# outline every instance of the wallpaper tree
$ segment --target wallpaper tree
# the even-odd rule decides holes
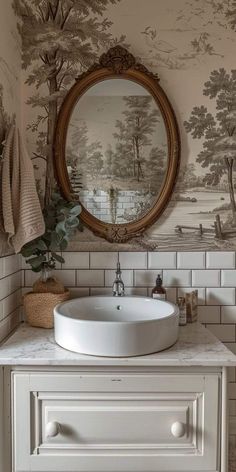
[[[114,136],[122,146],[122,151],[127,163],[127,156],[132,154],[133,176],[139,181],[144,178],[143,165],[145,157],[142,153],[145,147],[152,145],[151,137],[155,130],[158,122],[159,112],[156,106],[154,109],[152,106],[152,97],[146,96],[131,96],[127,97],[124,97],[125,109],[122,113],[124,117],[124,121],[117,120],[116,125],[117,131]],[[122,160],[122,155],[120,152],[119,160]],[[126,153],[124,153],[124,147],[126,147]]]
[[[210,172],[206,174],[204,181],[208,184],[215,185],[219,183],[223,175],[227,175],[233,222],[236,223],[236,207],[233,178],[233,172],[236,161],[236,70],[232,70],[230,74],[226,73],[225,69],[221,68],[212,72],[209,79],[204,85],[203,94],[211,99],[215,99],[216,105],[216,112],[215,116],[207,110],[206,106],[194,107],[189,120],[184,123],[187,131],[192,135],[194,139],[200,139],[204,138],[203,149],[198,155],[197,160],[204,168],[209,168]]]
[[[184,189],[188,188],[201,187],[205,187],[205,183],[203,181],[202,177],[197,174],[196,171],[196,167],[194,163],[189,163],[180,168],[176,185],[176,190],[180,191],[180,192]]]
[[[28,127],[34,132],[38,132],[41,125],[46,125],[46,134],[41,131],[38,145],[43,154],[38,153],[40,157],[44,158],[46,163],[45,204],[50,198],[54,180],[53,173],[53,138],[59,105],[67,89],[78,74],[95,60],[100,47],[107,47],[111,38],[109,31],[112,22],[102,17],[108,5],[117,3],[121,0],[13,0],[13,8],[20,19],[18,27],[22,38],[22,45],[23,53],[22,58],[23,68],[30,71],[26,82],[29,86],[34,85],[37,91],[28,101],[28,105],[42,109],[36,121]],[[48,91],[42,97],[42,90]]]

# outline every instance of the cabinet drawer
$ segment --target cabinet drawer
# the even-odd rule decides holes
[[[218,405],[219,377],[215,374],[204,375],[160,374],[92,374],[13,373],[14,460],[16,472],[41,471],[54,472],[58,471],[89,472],[129,472],[214,471],[218,470]]]

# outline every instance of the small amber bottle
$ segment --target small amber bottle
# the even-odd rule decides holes
[[[156,286],[153,288],[152,293],[152,298],[157,299],[166,300],[166,291],[164,287],[162,285],[162,279],[159,273],[156,280]]]

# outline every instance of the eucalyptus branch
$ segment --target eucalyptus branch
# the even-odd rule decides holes
[[[81,211],[81,207],[78,203],[65,201],[59,194],[53,194],[50,203],[45,207],[43,211],[45,223],[45,234],[27,244],[22,248],[21,253],[34,272],[39,272],[43,269],[51,269],[55,268],[56,261],[63,263],[65,262],[63,257],[57,253],[65,250],[68,244],[69,239],[77,228],[81,225],[80,221],[78,217]]]

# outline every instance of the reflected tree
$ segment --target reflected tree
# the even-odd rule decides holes
[[[124,98],[125,108],[123,112],[124,120],[117,120],[116,124],[117,132],[113,134],[118,141],[119,145],[117,149],[118,160],[122,166],[122,160],[125,158],[128,171],[131,163],[133,177],[138,181],[144,178],[143,164],[145,160],[145,148],[152,145],[151,137],[154,132],[160,116],[159,111],[157,107],[153,108],[153,99],[149,96],[129,96]],[[131,157],[131,161],[129,161],[129,157]]]
[[[81,186],[85,187],[89,187],[89,180],[97,179],[103,168],[103,162],[101,150],[102,146],[99,141],[91,142],[89,141],[88,130],[86,123],[79,124],[81,125],[76,124],[75,129],[72,133],[69,140],[69,144],[67,146],[66,153],[67,157],[66,161],[68,166],[71,167],[71,172],[76,178],[80,177],[81,182]]]
[[[155,187],[157,184],[158,186],[163,182],[163,178],[165,174],[166,170],[167,158],[166,160],[167,152],[167,151],[158,147],[153,147],[151,150],[145,166],[150,175],[150,176],[154,176]]]

